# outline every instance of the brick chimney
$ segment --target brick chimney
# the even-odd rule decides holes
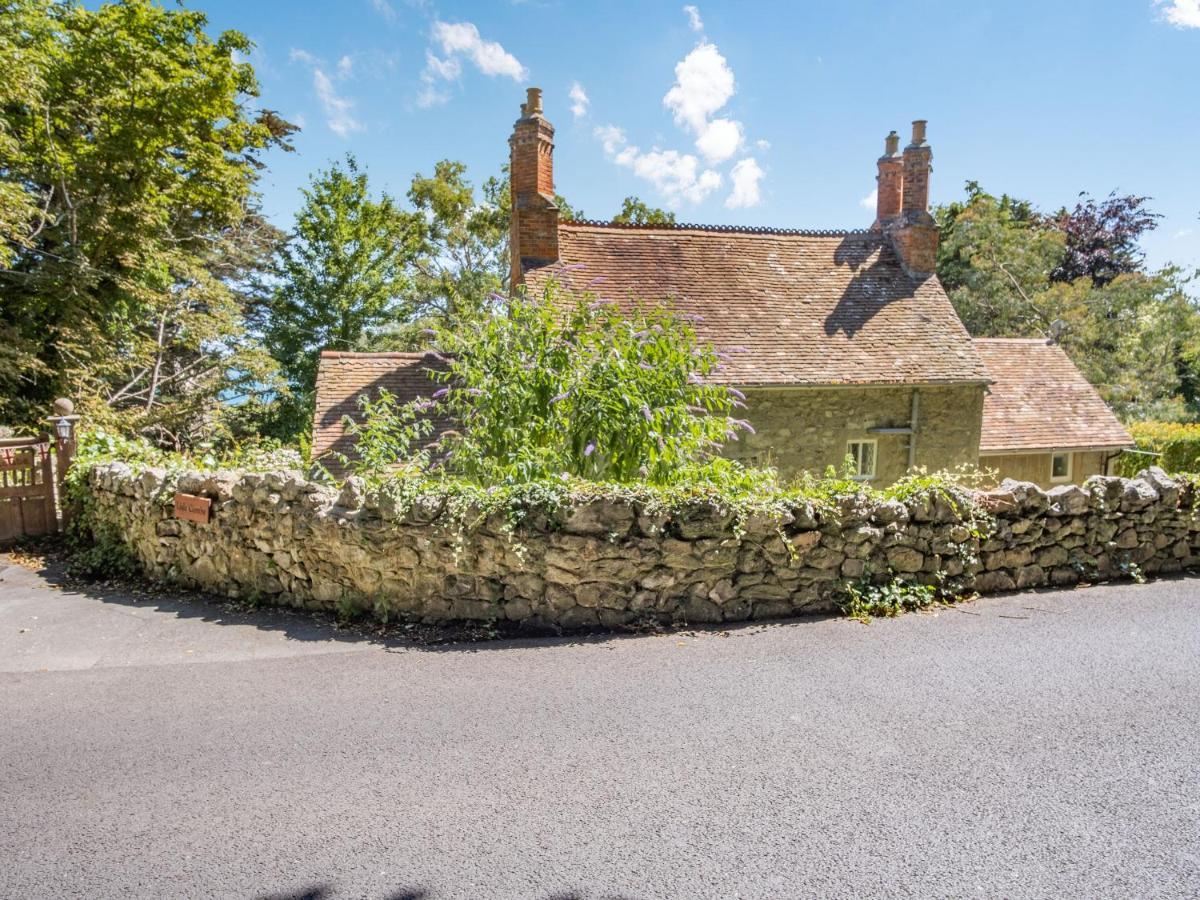
[[[900,214],[885,222],[883,226],[909,275],[920,280],[935,273],[939,234],[936,224],[928,210],[929,180],[931,170],[932,152],[926,140],[926,120],[917,120],[912,123],[912,141],[903,151]],[[883,196],[881,180],[880,205],[882,210]]]
[[[521,108],[521,118],[516,121],[510,142],[510,178],[512,211],[510,228],[511,286],[514,290],[522,283],[524,271],[554,262],[558,259],[558,209],[555,202],[552,163],[554,128],[543,116],[541,88],[528,88],[526,101]]]
[[[877,178],[877,215],[872,230],[880,230],[885,223],[900,214],[903,194],[903,160],[899,150],[899,137],[895,131],[891,131],[885,139],[885,152],[877,162],[878,173]]]

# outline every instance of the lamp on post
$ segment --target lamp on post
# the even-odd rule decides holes
[[[74,414],[74,403],[66,398],[58,398],[53,405],[53,413],[46,421],[54,427],[56,452],[55,479],[56,485],[55,490],[58,500],[57,506],[61,518],[60,527],[65,528],[72,517],[72,510],[67,503],[64,490],[65,477],[74,455],[76,442],[75,431],[80,416]]]
[[[65,416],[55,419],[55,425],[57,437],[60,442],[67,442],[71,440],[74,429],[74,423],[71,418]]]
[[[73,414],[74,408],[73,402],[66,398],[59,398],[54,403],[54,413],[50,420],[54,425],[60,449],[64,444],[73,444],[75,426],[80,417]]]
[[[80,416],[74,414],[74,406],[72,401],[66,398],[59,398],[54,403],[53,414],[48,421],[54,425],[56,437],[59,479],[64,477],[75,450],[75,429]]]

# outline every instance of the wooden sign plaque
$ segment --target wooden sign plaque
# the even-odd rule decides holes
[[[174,497],[174,514],[177,519],[204,524],[208,524],[210,517],[212,499],[189,494],[177,492]]]

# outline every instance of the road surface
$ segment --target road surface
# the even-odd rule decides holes
[[[808,896],[1194,897],[1200,894],[1200,579],[1020,594],[872,624],[820,619],[663,635],[509,641],[432,648],[373,641],[282,613],[237,614],[205,601],[64,590],[0,562],[0,897],[465,898],[754,898]]]

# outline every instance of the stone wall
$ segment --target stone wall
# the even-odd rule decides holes
[[[878,440],[878,464],[873,486],[889,485],[907,474],[910,435],[878,433],[870,429],[908,427],[914,390],[919,394],[915,465],[931,472],[978,463],[984,389],[980,384],[955,386],[798,388],[746,390],[746,417],[755,428],[755,435],[745,434],[725,448],[728,456],[761,464],[772,463],[786,479],[806,470],[820,476],[829,465],[841,470],[849,440]]]
[[[1102,477],[1045,492],[1030,484],[1006,482],[997,490],[956,501],[938,492],[899,501],[867,496],[841,497],[820,509],[800,500],[776,515],[741,518],[701,500],[669,514],[657,513],[634,493],[624,499],[578,500],[556,508],[530,508],[514,529],[502,513],[465,530],[440,500],[425,497],[402,508],[386,497],[370,499],[352,479],[340,492],[305,480],[299,473],[171,475],[153,468],[139,473],[120,463],[92,468],[89,521],[99,540],[120,541],[135,555],[149,577],[232,596],[303,607],[440,621],[452,619],[500,619],[567,626],[617,625],[637,619],[728,621],[834,610],[849,584],[884,583],[898,579],[941,586],[954,595],[1177,571],[1200,564],[1200,520],[1193,509],[1192,488],[1151,469],[1136,480]],[[176,489],[213,498],[211,522],[200,524],[175,519],[170,501]]]

